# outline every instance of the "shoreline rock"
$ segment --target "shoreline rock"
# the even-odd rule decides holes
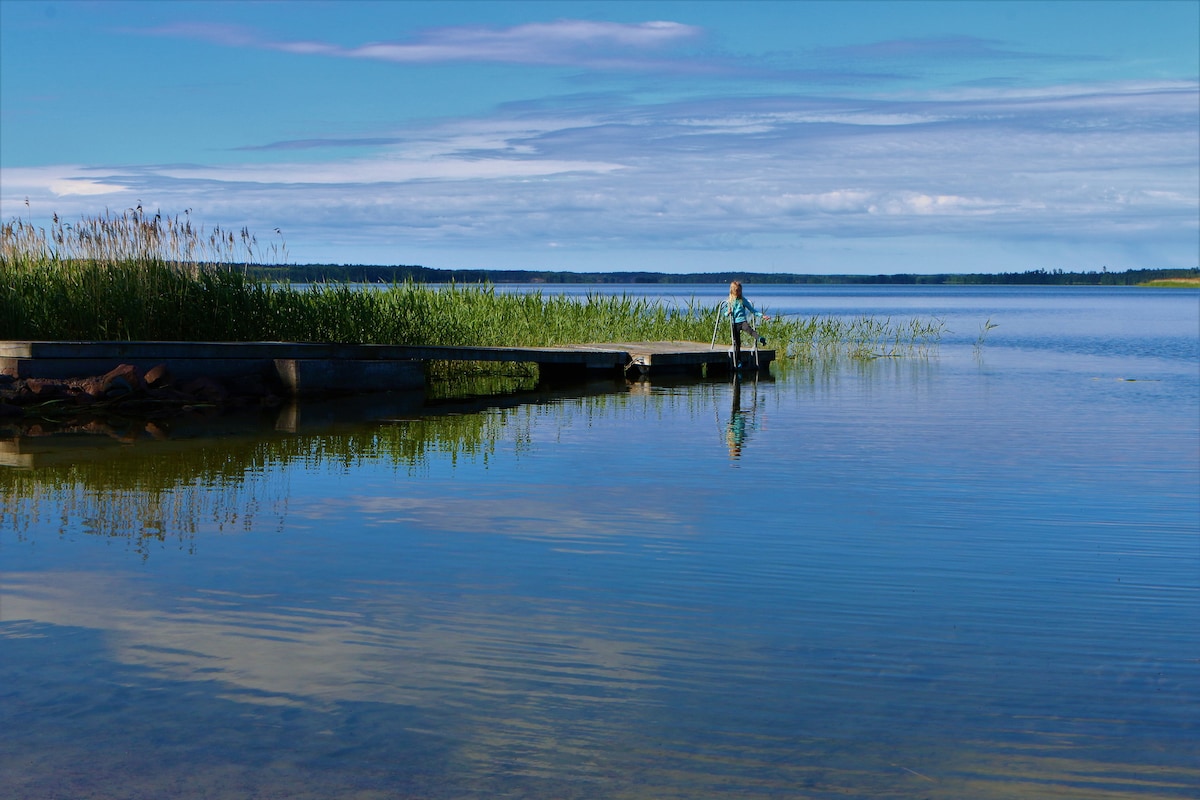
[[[227,378],[197,377],[181,385],[175,382],[165,364],[159,364],[143,372],[132,364],[120,364],[102,375],[58,379],[44,378],[16,378],[0,373],[0,419],[9,423],[32,419],[41,422],[63,422],[84,417],[135,415],[150,418],[203,408],[220,408],[258,406],[273,407],[283,403],[283,391],[262,375],[250,374]]]

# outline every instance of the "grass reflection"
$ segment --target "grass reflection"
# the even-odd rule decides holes
[[[0,526],[26,538],[37,530],[51,529],[62,535],[81,533],[124,539],[136,551],[146,556],[152,543],[175,539],[190,549],[200,531],[230,532],[258,525],[282,527],[287,513],[289,466],[346,472],[367,463],[389,465],[406,474],[419,474],[433,455],[453,461],[465,458],[488,460],[503,439],[520,441],[521,416],[509,410],[417,416],[380,423],[318,418],[315,431],[304,431],[305,411],[299,411],[300,430],[293,434],[259,426],[257,421],[245,420],[236,434],[214,421],[211,436],[195,436],[195,429],[180,425],[193,438],[161,439],[124,433],[121,440],[79,434],[48,437],[21,437],[0,442],[8,466],[0,467]]]
[[[685,404],[695,413],[713,403],[713,390],[676,392],[672,383],[652,384],[647,379],[628,384],[605,381],[558,390],[529,391],[520,376],[510,380],[478,375],[415,407],[402,400],[349,400],[289,406],[267,419],[258,411],[140,424],[132,422],[53,435],[0,439],[0,526],[25,539],[48,529],[62,536],[81,533],[125,540],[133,550],[147,557],[153,544],[176,540],[191,550],[198,534],[232,532],[259,526],[283,529],[288,512],[291,467],[346,474],[365,466],[390,468],[404,477],[423,477],[435,461],[453,466],[466,460],[488,466],[500,450],[519,454],[532,446],[535,418],[545,418],[551,428],[589,423],[618,405],[645,404],[646,413],[658,414],[668,405]]]
[[[285,457],[278,450],[279,442],[240,442],[165,448],[152,446],[101,450],[102,455],[81,453],[72,463],[48,463],[37,467],[36,455],[28,468],[0,468],[0,526],[14,531],[22,539],[37,530],[50,529],[61,535],[80,533],[123,539],[137,552],[147,556],[152,544],[172,539],[191,550],[199,530],[226,532],[247,529],[267,518],[281,526],[286,507],[286,476],[271,467]]]

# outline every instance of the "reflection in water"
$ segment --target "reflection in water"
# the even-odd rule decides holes
[[[530,448],[534,418],[548,419],[564,429],[636,398],[650,408],[692,403],[696,394],[654,390],[644,378],[627,393],[615,391],[612,381],[564,392],[527,393],[510,397],[437,402],[433,408],[414,408],[410,399],[380,396],[288,406],[269,419],[256,412],[159,422],[152,436],[124,426],[120,436],[106,435],[107,428],[89,426],[92,432],[16,438],[0,441],[5,462],[0,467],[0,531],[9,529],[24,537],[37,528],[53,528],[61,535],[79,532],[124,540],[144,556],[152,543],[175,538],[190,548],[201,530],[218,533],[257,527],[279,530],[285,527],[293,492],[289,480],[297,470],[346,474],[369,466],[412,478],[427,477],[431,461],[491,465],[501,448],[516,456]]]
[[[533,402],[395,410],[366,423],[300,410],[287,427],[100,446],[20,440],[11,448],[20,467],[0,471],[0,796],[360,798],[833,798],[1186,798],[1200,775],[1194,754],[1195,600],[1196,420],[1179,412],[1191,395],[1158,404],[1152,424],[1141,415],[1160,386],[1052,379],[1030,385],[987,374],[969,357],[963,372],[923,360],[803,369],[764,383],[649,382]],[[1098,473],[1105,458],[1119,460],[1121,482]],[[186,548],[151,547],[160,539],[186,541]]]
[[[152,542],[175,538],[190,546],[200,529],[222,532],[262,525],[276,529],[284,527],[291,490],[288,484],[292,467],[347,472],[368,463],[383,464],[409,475],[420,474],[431,455],[488,460],[505,433],[517,429],[516,446],[520,448],[522,415],[513,409],[471,414],[416,415],[407,401],[370,408],[372,414],[399,413],[405,418],[384,423],[357,418],[364,408],[352,401],[285,407],[274,422],[256,414],[229,414],[213,419],[179,419],[171,426],[161,421],[154,435],[73,434],[41,437],[19,437],[3,442],[8,468],[0,467],[0,526],[23,534],[47,524],[62,534],[78,532],[122,539],[143,555]]]
[[[277,529],[284,523],[289,492],[287,474],[277,468],[285,457],[277,449],[283,442],[213,440],[205,442],[186,442],[183,446],[104,448],[90,453],[81,451],[72,461],[55,457],[62,442],[25,452],[27,469],[0,469],[0,529],[9,528],[22,537],[37,529],[56,529],[61,536],[77,532],[126,540],[134,550],[145,555],[151,543],[174,539],[190,548],[199,530],[226,532],[266,524]],[[46,456],[47,465],[39,465],[40,456]]]
[[[758,396],[758,381],[756,376],[753,382],[753,392],[752,399],[749,409],[744,409],[742,405],[742,379],[740,374],[735,373],[731,394],[731,409],[727,427],[726,439],[730,458],[736,460],[741,457],[744,444],[749,434],[756,426],[755,414],[757,410]]]

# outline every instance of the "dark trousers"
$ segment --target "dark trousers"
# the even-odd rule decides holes
[[[731,322],[731,331],[734,353],[734,359],[735,363],[740,365],[741,359],[741,334],[743,330],[750,335],[752,341],[756,341],[759,337],[759,335],[749,322]]]

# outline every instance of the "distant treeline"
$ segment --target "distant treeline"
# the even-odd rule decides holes
[[[1069,272],[1062,270],[1035,270],[1018,273],[977,274],[809,275],[772,273],[726,272],[671,274],[651,272],[592,272],[588,273],[557,271],[467,269],[437,269],[418,266],[391,266],[311,264],[278,266],[249,265],[246,270],[255,276],[273,280],[301,283],[325,282],[386,283],[412,281],[418,283],[502,284],[509,283],[582,284],[725,284],[735,280],[758,284],[881,284],[904,285],[1135,285],[1155,280],[1200,278],[1200,268],[1180,269],[1134,269],[1118,272]]]

